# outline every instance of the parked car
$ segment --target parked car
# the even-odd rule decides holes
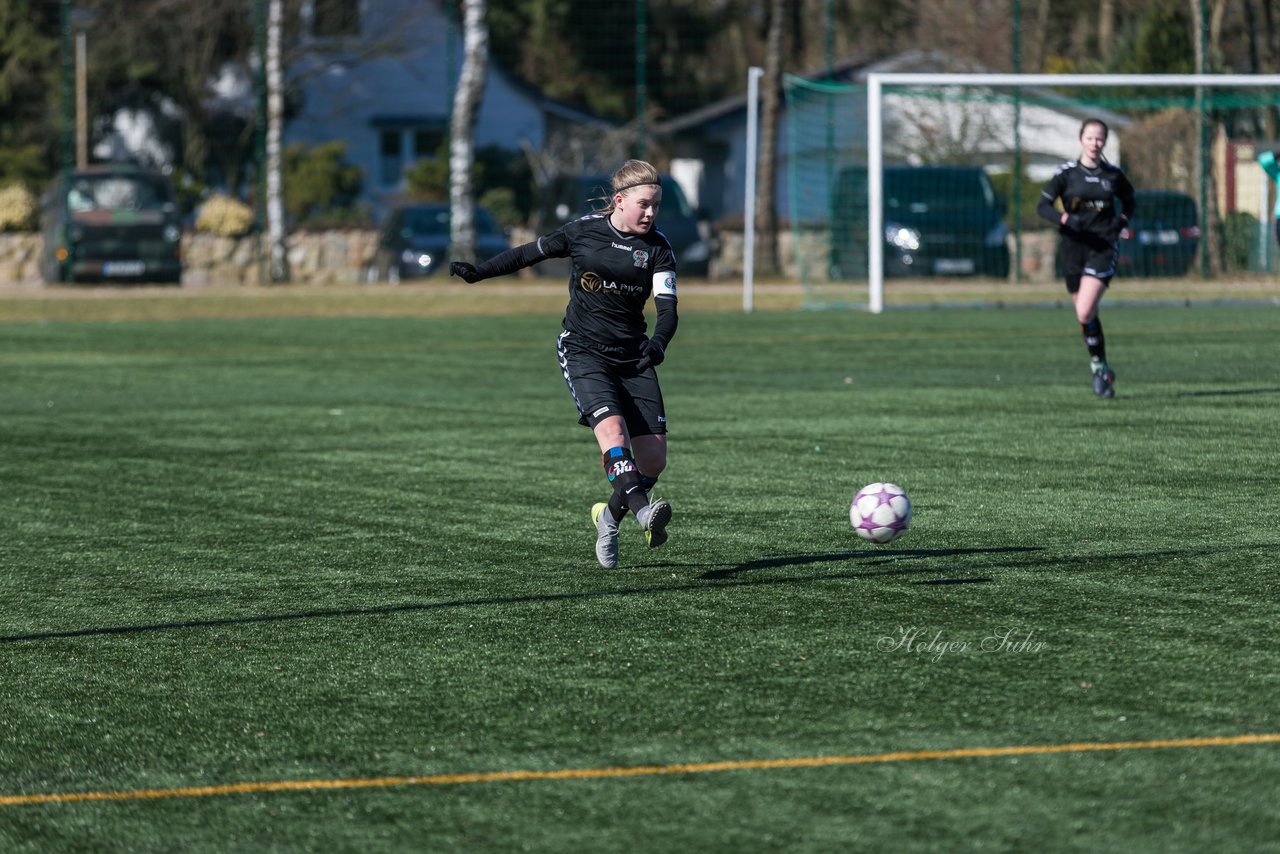
[[[890,276],[976,275],[1007,278],[1011,269],[1003,207],[985,171],[978,167],[952,166],[890,166],[883,169],[884,275]],[[868,275],[868,183],[865,165],[841,169],[832,196],[831,231],[831,274],[833,278],[854,278]]]
[[[43,255],[40,262],[44,279],[50,283],[100,281],[136,281],[178,283],[181,277],[181,216],[172,184],[166,176],[130,165],[104,164],[60,174],[42,200]]]
[[[407,279],[423,278],[447,269],[450,240],[450,206],[443,203],[423,203],[403,206],[393,211],[380,231],[374,254],[366,266],[365,279],[369,282],[385,281],[395,284]],[[510,248],[510,244],[504,232],[486,209],[477,207],[475,213],[477,260],[484,261]]]
[[[709,218],[691,206],[678,183],[668,176],[661,178],[662,198],[656,221],[657,230],[667,237],[675,252],[678,274],[692,276],[705,276],[709,273],[714,244],[714,236]],[[564,176],[553,181],[540,206],[540,226],[542,233],[548,232],[571,220],[591,213],[603,204],[597,200],[607,196],[611,185],[609,174]],[[568,261],[550,258],[538,265],[539,272],[546,275],[568,276]]]
[[[1136,210],[1127,227],[1120,235],[1117,269],[1118,274],[1143,277],[1154,276],[1181,276],[1187,273],[1197,252],[1201,234],[1196,203],[1188,194],[1167,190],[1137,190],[1136,195]]]

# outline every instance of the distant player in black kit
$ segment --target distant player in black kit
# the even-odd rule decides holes
[[[1114,274],[1118,254],[1117,241],[1135,208],[1135,190],[1120,168],[1106,161],[1102,154],[1108,135],[1107,124],[1092,117],[1082,124],[1079,136],[1082,147],[1080,159],[1064,163],[1044,186],[1038,208],[1040,216],[1059,226],[1061,237],[1060,254],[1067,290],[1071,295],[1091,360],[1093,392],[1103,398],[1114,398],[1115,373],[1106,362],[1105,339],[1098,313],[1100,301]],[[1062,211],[1055,207],[1055,201],[1061,199]]]
[[[548,258],[570,258],[569,301],[557,347],[562,372],[579,413],[579,422],[593,428],[612,489],[611,498],[592,507],[592,518],[597,530],[596,555],[600,565],[610,569],[618,563],[618,527],[628,508],[633,512],[651,548],[664,544],[673,510],[667,501],[647,497],[667,463],[666,416],[655,367],[661,364],[677,327],[676,259],[668,240],[654,226],[662,195],[659,172],[645,161],[629,160],[611,177],[612,193],[601,211],[573,221],[531,243],[510,249],[479,265],[455,262],[449,270],[469,283],[508,274]],[[652,293],[657,311],[656,329],[647,337],[644,306]]]

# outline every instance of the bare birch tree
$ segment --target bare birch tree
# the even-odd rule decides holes
[[[489,34],[486,18],[486,0],[465,0],[463,26],[464,60],[454,100],[451,121],[450,159],[451,259],[474,263],[476,259],[475,208],[473,173],[475,159],[474,128],[484,90],[489,46]]]
[[[266,39],[265,74],[267,109],[265,141],[265,157],[268,275],[268,280],[273,283],[286,282],[291,278],[289,267],[284,217],[282,140],[284,119],[284,104],[282,56],[283,0],[269,0]]]

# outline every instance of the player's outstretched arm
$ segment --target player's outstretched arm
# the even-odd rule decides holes
[[[450,274],[461,278],[470,284],[481,280],[509,274],[534,264],[546,257],[539,248],[537,241],[509,249],[478,265],[473,265],[466,262],[453,262],[450,266]]]

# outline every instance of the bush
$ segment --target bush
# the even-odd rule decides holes
[[[249,206],[232,197],[221,194],[216,194],[206,199],[195,222],[196,231],[229,237],[243,236],[253,229],[254,222],[254,212]]]
[[[527,219],[533,206],[532,175],[526,158],[495,146],[487,146],[477,150],[474,171],[474,190],[479,204],[488,208],[503,225],[508,226],[519,224]],[[434,156],[421,158],[405,171],[407,194],[414,201],[445,202],[450,198],[449,142],[445,139]]]
[[[1223,221],[1223,238],[1222,242],[1223,264],[1225,269],[1243,271],[1251,268],[1251,261],[1257,253],[1259,244],[1260,224],[1258,219],[1249,213],[1236,211],[1226,214]]]
[[[33,193],[21,184],[12,184],[0,189],[0,232],[11,231],[36,231],[38,220],[38,201]]]
[[[332,220],[339,210],[349,213],[361,191],[362,181],[361,170],[345,161],[346,147],[343,142],[332,142],[310,147],[300,143],[288,146],[284,153],[283,181],[286,188],[285,205],[289,215],[295,223],[302,224],[312,220]]]

